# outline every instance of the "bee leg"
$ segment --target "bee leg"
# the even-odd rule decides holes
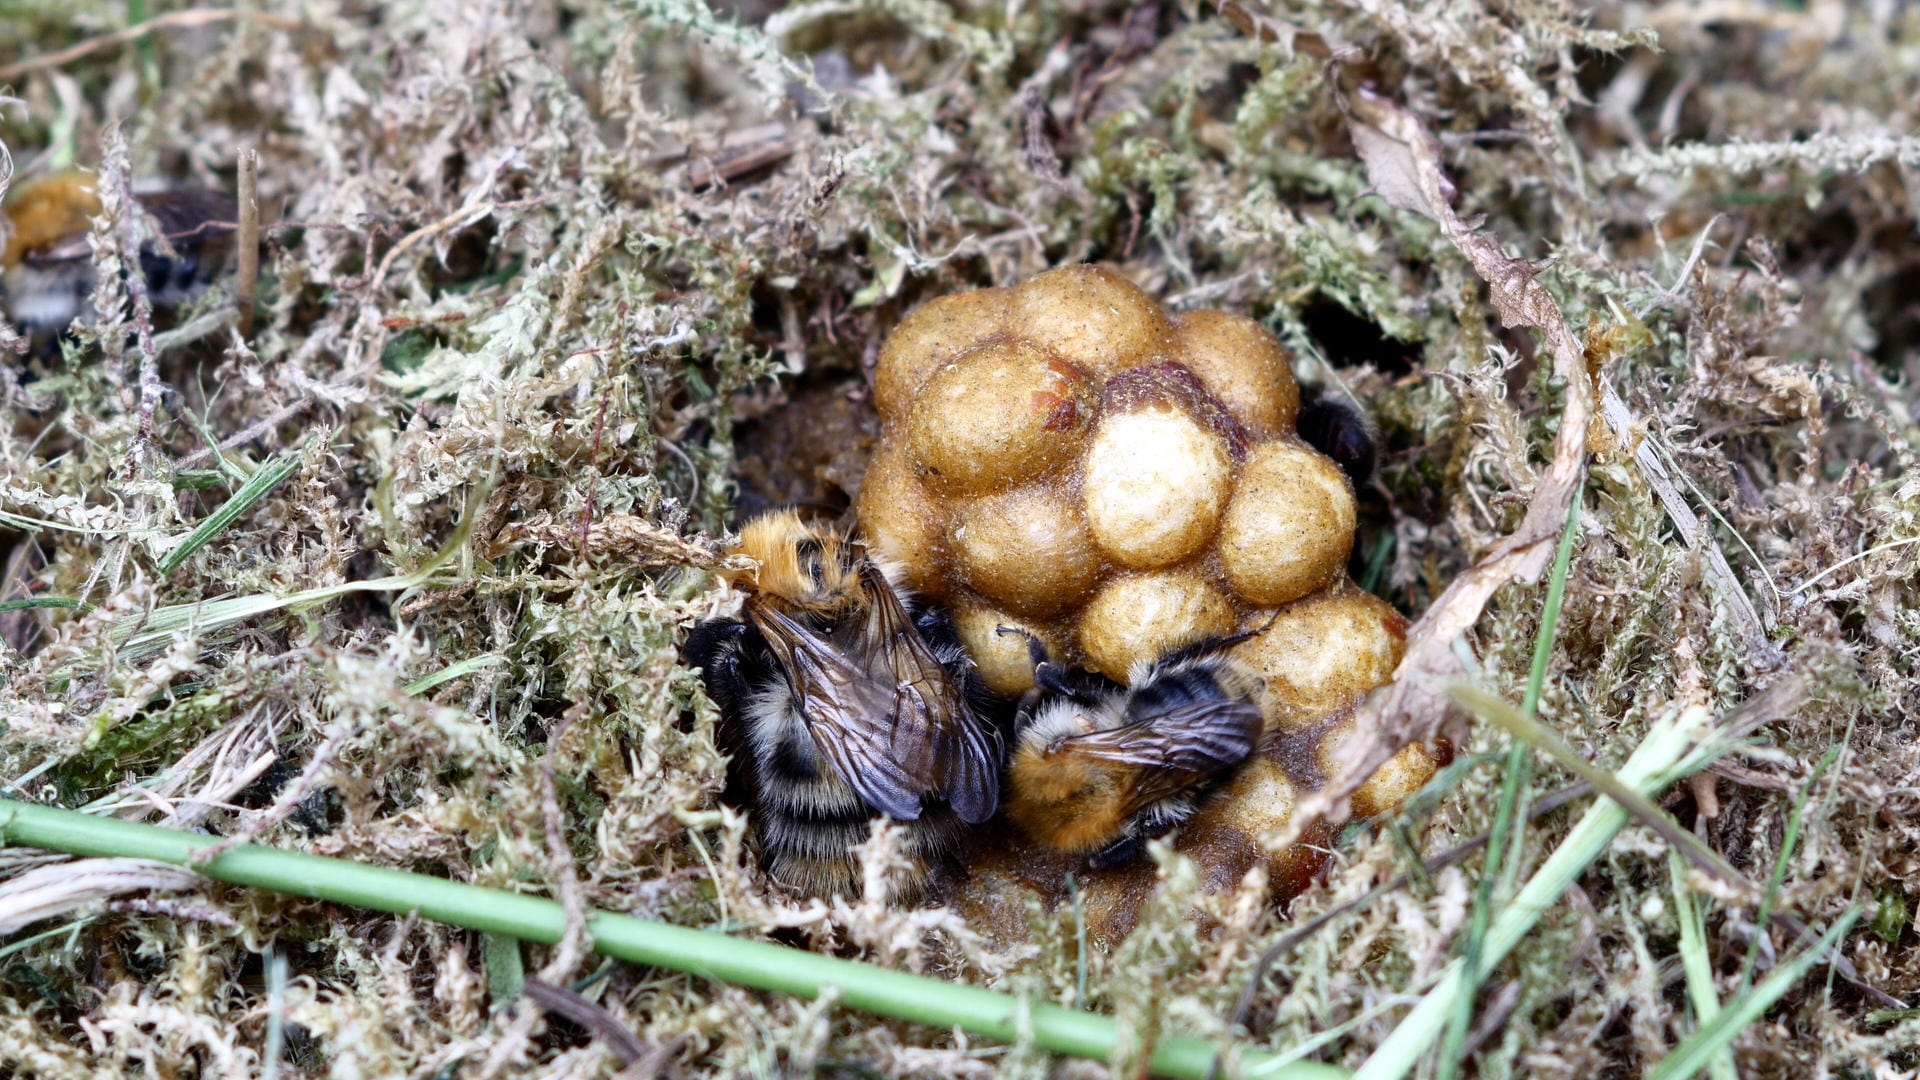
[[[920,609],[913,617],[914,624],[925,640],[937,650],[948,645],[962,648],[951,615],[942,608],[930,605]]]
[[[1045,645],[1037,636],[1023,629],[1001,625],[997,629],[997,633],[1022,636],[1026,641],[1034,673],[1034,690],[1029,692],[1029,697],[1034,697],[1040,692],[1055,694],[1085,703],[1094,699],[1086,685],[1076,685],[1071,679],[1073,674],[1062,666],[1051,661]],[[1031,703],[1023,697],[1023,709]]]
[[[1045,644],[1037,635],[1018,627],[998,625],[995,633],[1002,635],[1019,636],[1025,639],[1031,663],[1037,671],[1043,667],[1052,667]]]
[[[1099,870],[1115,868],[1131,861],[1143,851],[1145,840],[1139,833],[1130,831],[1121,837],[1089,855],[1087,861],[1090,868]]]
[[[963,696],[976,713],[996,726],[1003,726],[1007,721],[1006,711],[1008,703],[988,687],[955,629],[951,615],[941,607],[927,606],[913,616],[915,626],[938,660],[958,686]]]

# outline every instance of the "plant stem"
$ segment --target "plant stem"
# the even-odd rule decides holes
[[[771,944],[605,912],[590,913],[587,925],[596,951],[624,960],[811,999],[832,985],[845,1005],[876,1014],[1015,1042],[1028,1032],[1034,1044],[1053,1052],[1101,1061],[1109,1060],[1120,1035],[1113,1019],[1050,1004]],[[218,838],[0,798],[0,839],[15,844],[96,857],[142,857],[190,868],[212,879],[398,914],[409,914],[543,944],[557,944],[565,930],[565,914],[556,901],[344,860],[253,845],[236,845],[201,863],[195,855],[220,842]],[[1161,1038],[1149,1064],[1154,1075],[1205,1078],[1218,1046],[1193,1035]],[[1264,1075],[1295,1080],[1345,1078],[1343,1069],[1315,1062],[1293,1062]],[[1248,1050],[1240,1061],[1248,1069],[1272,1062],[1272,1054]]]
[[[1525,938],[1541,917],[1555,909],[1560,897],[1586,867],[1607,847],[1629,819],[1628,811],[1611,799],[1597,800],[1490,926],[1474,978],[1481,979]],[[1406,1075],[1442,1034],[1468,983],[1465,960],[1453,960],[1440,979],[1355,1074],[1356,1080],[1395,1080]],[[1631,792],[1655,791],[1670,779],[1670,770],[1685,757],[1694,736],[1709,717],[1704,709],[1693,708],[1656,723],[1619,773],[1607,777]]]

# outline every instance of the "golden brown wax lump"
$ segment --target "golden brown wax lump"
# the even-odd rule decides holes
[[[1102,378],[1167,357],[1173,330],[1159,305],[1113,267],[1098,265],[1072,265],[1043,273],[1014,289],[1010,329],[1064,359]]]
[[[892,332],[882,346],[874,379],[874,402],[883,419],[891,422],[902,416],[914,393],[930,374],[962,352],[974,348],[1000,332],[1007,322],[1009,299],[1006,290],[990,289],[944,296],[919,307]]]
[[[950,543],[967,574],[966,583],[987,598],[1023,614],[1049,615],[1083,600],[1091,590],[1100,569],[1100,558],[1075,505],[1050,485],[1031,485],[957,504],[953,514]]]
[[[1332,461],[1304,446],[1275,441],[1254,448],[1237,477],[1232,500],[1220,529],[1219,548],[1228,579],[1237,594],[1262,606],[1284,604],[1327,586],[1342,572],[1349,555],[1356,520],[1354,498],[1345,475]]]
[[[910,585],[945,605],[989,688],[1011,697],[1033,688],[1027,634],[1041,641],[1050,659],[1124,681],[1139,666],[1206,638],[1257,630],[1231,653],[1262,676],[1268,740],[1178,832],[1175,849],[1199,862],[1210,888],[1228,889],[1252,868],[1263,867],[1282,899],[1303,889],[1323,860],[1324,828],[1284,852],[1267,852],[1260,842],[1285,828],[1301,793],[1322,782],[1360,697],[1389,678],[1404,651],[1406,619],[1345,579],[1356,519],[1354,494],[1343,471],[1296,436],[1298,393],[1286,351],[1258,322],[1222,311],[1169,315],[1113,267],[1073,265],[1044,273],[1019,286],[941,298],[912,312],[881,348],[873,392],[883,420],[881,443],[855,508],[872,549],[899,563]],[[1001,822],[951,899],[976,924],[998,931],[1023,925],[1027,888],[1058,904],[1069,872],[1078,876],[1089,922],[1101,933],[1125,934],[1154,885],[1155,869],[1145,858],[1103,871],[1044,849]],[[1354,795],[1355,812],[1368,815],[1391,809],[1438,767],[1432,753],[1417,747],[1403,751]]]
[[[1352,544],[1355,501],[1343,472],[1293,434],[1299,396],[1284,348],[1256,321],[1220,312],[1189,312],[1173,318],[1111,266],[1069,266],[1046,272],[1016,287],[943,297],[912,312],[882,346],[874,394],[884,421],[880,448],[855,510],[872,548],[905,567],[909,583],[928,596],[1034,623],[1062,645],[1060,663],[1092,667],[1116,679],[1168,648],[1249,625],[1262,614],[1338,584]],[[1016,692],[1032,685],[1009,668],[1002,673]],[[987,648],[977,633],[966,644]]]
[[[1032,686],[1032,662],[1027,635],[1038,638],[1050,655],[1058,655],[1063,651],[1057,633],[1043,623],[1022,620],[991,608],[963,602],[952,609],[956,633],[974,661],[988,687],[996,693],[1009,697],[1016,697]],[[1014,632],[1003,634],[999,632],[1002,626]]]
[[[1226,635],[1234,630],[1234,614],[1226,596],[1201,574],[1185,571],[1121,576],[1112,580],[1085,605],[1079,623],[1081,651],[1087,667],[1120,682],[1126,682],[1131,667],[1206,638]]]
[[[862,533],[871,551],[899,571],[916,592],[934,601],[945,601],[950,594],[945,568],[943,520],[933,501],[916,476],[903,442],[883,440],[871,459],[860,488]]]
[[[1286,352],[1262,325],[1246,317],[1212,310],[1183,313],[1172,321],[1181,360],[1254,437],[1267,438],[1294,430],[1300,394]]]
[[[1082,483],[1082,505],[1089,528],[1102,551],[1124,566],[1147,569],[1176,564],[1200,551],[1212,536],[1233,483],[1232,460],[1226,440],[1180,409],[1160,406],[1103,418],[1087,450]]]
[[[1268,695],[1266,710],[1269,729],[1292,731],[1307,728],[1314,720],[1346,706],[1389,679],[1404,653],[1408,621],[1384,601],[1343,582],[1341,586],[1298,601],[1282,609],[1265,631],[1236,646],[1231,655],[1263,675]]]
[[[907,414],[907,444],[920,475],[939,491],[979,492],[1005,481],[1025,479],[1071,455],[1077,448],[1089,408],[1087,379],[1076,369],[1026,341],[994,341],[967,351],[929,375],[916,394]]]

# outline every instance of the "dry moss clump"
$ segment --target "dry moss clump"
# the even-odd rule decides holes
[[[1481,861],[1418,866],[1491,825],[1506,737],[1463,723],[1457,765],[1381,827],[1327,828],[1328,871],[1284,913],[1255,886],[1209,896],[1190,863],[1168,857],[1128,940],[1080,949],[1073,909],[1032,914],[1027,952],[993,951],[957,913],[792,901],[767,890],[742,853],[742,822],[721,807],[711,708],[674,654],[686,627],[723,605],[712,544],[751,498],[847,506],[863,463],[828,447],[790,471],[775,449],[791,403],[828,401],[860,439],[881,341],[922,300],[1105,260],[1173,310],[1220,309],[1263,322],[1296,357],[1294,375],[1368,404],[1383,432],[1378,483],[1358,492],[1354,580],[1411,617],[1524,515],[1566,396],[1532,331],[1501,328],[1484,283],[1434,224],[1370,190],[1347,114],[1363,85],[1413,110],[1438,139],[1460,215],[1534,270],[1588,346],[1601,396],[1577,551],[1540,697],[1540,717],[1599,766],[1618,766],[1654,717],[1694,703],[1722,715],[1781,678],[1805,679],[1813,701],[1662,798],[1667,811],[1808,924],[1867,913],[1839,949],[1848,971],[1817,970],[1732,1042],[1743,1074],[1913,1071],[1920,1021],[1886,1003],[1920,999],[1920,783],[1914,379],[1920,372],[1913,247],[1920,14],[1906,7],[1647,5],[1589,16],[1568,5],[736,4],[393,1],[348,9],[274,2],[232,13],[166,9],[146,37],[110,40],[123,11],[33,3],[0,12],[3,141],[20,176],[66,167],[231,191],[242,145],[257,145],[267,239],[254,335],[241,341],[212,297],[154,323],[112,270],[138,257],[124,229],[99,227],[96,320],[59,355],[0,358],[0,770],[10,794],[803,944],[1111,1012],[1131,1036],[1122,1071],[1159,1030],[1224,1031],[1258,955],[1304,919],[1339,912],[1273,961],[1240,1016],[1253,1042],[1359,1064],[1400,1014],[1389,1001],[1466,947]],[[612,1075],[608,1043],[510,1002],[524,975],[573,984],[682,1073],[807,1073],[837,1061],[891,1075],[1042,1075],[1046,1060],[937,1031],[424,924],[10,850],[0,910],[28,912],[0,966],[0,1067],[36,1077],[260,1072],[273,1052],[283,1075]],[[1464,1026],[1463,1052],[1482,1075],[1643,1073],[1697,1027],[1686,971],[1705,971],[1722,1003],[1796,947],[1745,899],[1689,893],[1654,833],[1628,830],[1491,979]],[[1482,685],[1520,701],[1541,626],[1543,585],[1511,584],[1459,644]],[[1565,809],[1532,821],[1516,850],[1524,875],[1568,827]],[[1690,968],[1682,950],[1675,882],[1704,911]],[[228,521],[215,516],[262,468],[286,475]],[[1530,787],[1542,798],[1570,780],[1543,758]],[[1403,872],[1410,883],[1342,909]]]

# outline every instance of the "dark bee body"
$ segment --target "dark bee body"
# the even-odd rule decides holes
[[[855,546],[805,528],[792,514],[775,514],[747,524],[740,548],[761,562],[742,620],[714,620],[697,626],[684,649],[722,713],[721,742],[731,757],[729,791],[748,806],[761,862],[771,876],[809,895],[860,893],[860,865],[850,849],[868,839],[873,821],[884,815],[905,824],[905,847],[916,873],[893,890],[894,902],[916,900],[928,877],[957,856],[965,826],[991,818],[998,804],[999,745],[977,711],[988,699],[943,614],[928,609],[913,617],[879,569]]]
[[[1335,462],[1347,474],[1357,492],[1372,478],[1377,456],[1376,442],[1368,418],[1348,403],[1324,392],[1310,389],[1304,392],[1296,421],[1296,430],[1303,441]]]
[[[95,270],[88,236],[92,219],[102,212],[91,175],[64,172],[21,186],[5,203],[5,252],[0,262],[8,318],[32,334],[50,336],[66,328],[85,310],[95,286]],[[197,295],[226,269],[233,253],[237,204],[230,195],[206,190],[176,190],[134,195],[142,211],[152,218],[157,238],[142,242],[137,259],[152,304],[160,309],[178,306]]]
[[[1246,635],[1204,641],[1135,671],[1127,687],[1086,672],[1067,672],[1048,662],[1035,642],[1036,689],[1018,715],[1007,797],[1009,817],[1032,836],[1065,854],[1084,854],[1093,868],[1114,867],[1136,856],[1146,840],[1163,835],[1188,818],[1254,752],[1263,731],[1259,678],[1223,653]]]

